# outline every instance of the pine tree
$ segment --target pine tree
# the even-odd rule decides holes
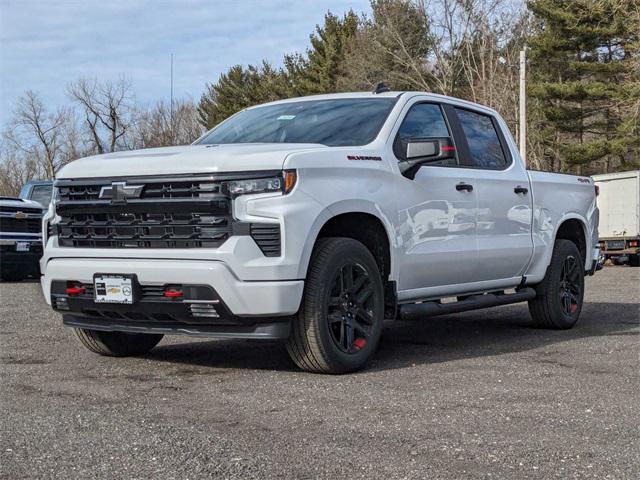
[[[344,90],[369,90],[381,81],[394,90],[430,90],[430,73],[426,70],[427,61],[433,42],[429,23],[430,19],[417,3],[407,0],[371,0],[372,18],[363,19],[357,33],[349,43],[338,88]]]
[[[233,66],[225,73],[220,76],[217,82],[207,85],[207,90],[202,96],[198,106],[198,112],[201,123],[207,128],[211,128],[235,113],[250,106],[289,97],[336,92],[336,83],[341,74],[340,69],[343,63],[346,45],[358,29],[358,18],[352,11],[340,18],[330,13],[326,13],[324,25],[316,27],[316,32],[310,36],[311,46],[304,55],[289,55],[285,56],[283,69],[276,69],[265,61],[258,67],[250,65],[246,68],[240,65]]]
[[[290,91],[286,74],[280,69],[273,68],[266,60],[260,67],[249,65],[246,69],[240,65],[232,66],[227,73],[221,75],[217,82],[207,86],[207,90],[202,96],[197,108],[200,121],[205,128],[211,128],[230,116],[243,109],[254,105],[288,97]]]
[[[604,168],[611,171],[612,167],[629,168],[640,163],[636,156],[640,148],[640,138],[638,110],[630,107],[637,104],[640,97],[640,73],[634,65],[639,54],[638,43],[640,28],[637,4],[626,0],[530,0],[528,5],[534,16],[535,32],[529,40],[533,80],[528,91],[534,100],[534,107],[540,109],[544,120],[541,126],[548,169],[568,171],[575,167],[581,173],[591,173]]]
[[[349,11],[341,18],[328,11],[325,17],[323,26],[317,25],[315,33],[310,35],[310,42],[311,46],[307,51],[305,56],[298,54],[285,56],[285,64],[293,90],[296,95],[304,95],[328,93],[334,93],[337,89],[337,81],[343,74],[342,70],[347,47],[358,31],[359,19],[353,11]]]

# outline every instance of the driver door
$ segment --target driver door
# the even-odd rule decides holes
[[[449,139],[452,153],[449,158],[423,164],[408,176],[406,172],[399,178],[397,185],[398,225],[397,240],[399,251],[399,275],[398,288],[400,300],[418,299],[430,295],[452,294],[464,289],[455,285],[472,282],[478,261],[476,214],[477,206],[477,192],[467,187],[474,183],[468,169],[459,167],[454,137],[442,106],[436,103],[419,102],[412,105],[407,111],[394,140],[394,153],[399,163],[406,159],[406,145],[413,139],[438,138]]]

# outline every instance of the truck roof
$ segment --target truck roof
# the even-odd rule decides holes
[[[423,96],[433,100],[441,102],[445,101],[476,109],[483,110],[494,115],[498,115],[496,111],[489,107],[471,102],[458,98],[430,92],[418,91],[388,91],[383,93],[367,92],[350,92],[327,94],[323,94],[295,97],[273,101],[248,107],[247,109],[251,109],[267,105],[288,103],[305,101],[324,100],[346,99],[365,98],[369,99],[382,98],[397,98],[403,95],[407,95],[409,99],[414,96]]]
[[[631,171],[616,172],[612,173],[608,173],[593,175],[592,178],[596,181],[603,181],[615,179],[626,178],[631,178],[640,175],[640,170],[629,170]]]

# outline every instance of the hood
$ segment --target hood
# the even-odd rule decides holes
[[[280,144],[235,144],[213,145],[195,145],[175,147],[169,147],[117,152],[87,157],[69,163],[58,172],[57,178],[62,179],[157,175],[210,173],[261,170],[278,170],[283,168],[283,164],[288,154],[301,151],[328,148],[319,144]]]
[[[42,210],[43,206],[37,202],[25,199],[9,197],[0,197],[0,207],[30,208],[33,208]]]

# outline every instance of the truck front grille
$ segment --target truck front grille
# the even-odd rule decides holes
[[[97,180],[62,180],[57,183],[58,191],[57,213],[61,220],[55,224],[55,232],[60,246],[90,248],[217,248],[232,234],[231,200],[223,191],[222,180],[210,177],[205,178],[169,179],[168,178],[127,179],[126,185],[142,188],[131,188],[129,192],[135,191],[135,197],[125,192],[125,198],[116,198],[103,192],[112,188],[113,179]]]
[[[31,215],[42,215],[42,209],[32,208],[28,208],[13,206],[0,206],[0,213],[6,213],[10,214],[20,212]]]
[[[0,217],[0,232],[7,233],[32,233],[36,234],[41,232],[41,219],[37,218],[24,218],[24,219],[12,217]]]

